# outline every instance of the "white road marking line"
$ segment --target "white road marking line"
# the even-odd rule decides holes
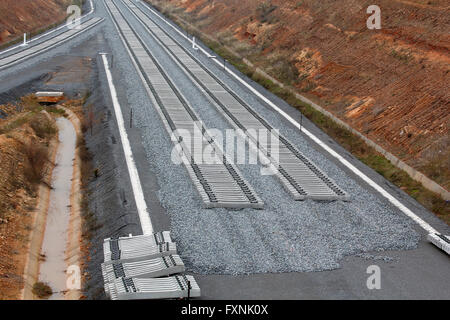
[[[153,229],[143,191],[131,148],[127,135],[121,110],[120,104],[118,100],[117,93],[112,78],[106,54],[101,54],[103,61],[112,99],[114,109],[124,153],[130,178],[135,201],[140,221],[143,234],[153,234]]]
[[[312,133],[303,127],[294,119],[251,86],[228,68],[225,70],[251,91],[275,110],[298,129],[303,132],[315,142],[344,165],[377,191],[405,214],[413,220],[428,233],[438,233],[434,228],[414,213],[384,189],[362,172],[336,152]],[[193,41],[185,35],[163,17],[149,6],[144,6],[151,11],[183,37],[191,42]],[[196,46],[206,55],[210,57],[209,53],[200,46]],[[214,58],[210,59],[220,66],[222,66],[222,62]]]

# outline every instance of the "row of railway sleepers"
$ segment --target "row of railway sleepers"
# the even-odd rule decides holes
[[[109,0],[104,1],[118,30],[140,69],[147,85],[150,95],[154,100],[154,104],[171,136],[177,131],[186,130],[191,136],[196,128],[201,130],[202,148],[189,152],[186,143],[181,143],[184,147],[182,154],[183,162],[202,199],[205,208],[215,208],[219,207],[240,209],[245,208],[254,208],[259,209],[263,208],[264,204],[247,182],[237,168],[226,157],[212,138],[206,136],[204,127],[199,116],[195,112],[187,100],[176,87],[172,79],[153,55],[144,41],[133,29],[126,19],[121,9]],[[203,155],[202,150],[209,147],[213,148],[222,160],[211,164],[206,164],[202,161],[191,161],[199,155]],[[177,137],[176,143],[177,147],[182,137]]]
[[[284,136],[279,136],[274,150],[271,139],[267,141],[270,145],[266,147],[260,144],[257,136],[253,135],[251,131],[266,130],[271,132],[275,129],[256,112],[231,89],[209,70],[195,57],[178,43],[153,21],[151,17],[127,0],[123,2],[141,21],[168,52],[172,53],[173,57],[199,85],[211,101],[235,128],[243,130],[248,136],[278,169],[276,174],[284,186],[293,196],[295,200],[313,199],[318,200],[349,200],[349,195],[296,148]],[[279,157],[272,157],[272,152],[277,153]]]
[[[105,293],[113,300],[157,299],[200,297],[201,291],[193,276],[185,275],[185,267],[181,258],[177,253],[176,244],[170,239],[170,232],[165,231],[147,235],[143,235],[112,238],[105,239],[103,244],[104,254],[104,262],[101,266],[104,283]]]

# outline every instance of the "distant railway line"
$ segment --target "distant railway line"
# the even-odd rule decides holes
[[[32,46],[28,47],[25,49],[0,58],[0,70],[5,69],[36,56],[48,51],[76,37],[80,34],[85,32],[93,28],[102,22],[104,18],[94,17],[80,24],[80,28],[69,29],[42,42]]]

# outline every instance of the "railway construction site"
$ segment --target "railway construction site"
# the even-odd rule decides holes
[[[201,41],[198,35],[184,30],[147,1],[125,0],[82,0],[82,13],[76,29],[63,25],[0,51],[0,160],[3,165],[0,214],[0,299],[100,299],[127,300],[157,299],[230,300],[367,299],[450,299],[450,228],[445,219],[440,218],[382,175],[359,160],[298,110],[252,79]],[[34,143],[42,146],[46,159],[37,180],[27,181],[27,165],[33,166],[37,151],[19,147]],[[49,121],[42,135],[37,125],[37,118]],[[371,270],[379,272],[381,278],[371,283]],[[444,213],[449,210],[443,194]],[[58,252],[52,244],[63,243]]]

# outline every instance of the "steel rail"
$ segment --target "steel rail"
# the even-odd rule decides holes
[[[0,70],[8,68],[18,63],[31,58],[39,54],[41,54],[68,41],[82,33],[83,33],[93,28],[103,21],[104,21],[104,18],[91,18],[81,24],[79,29],[70,29],[34,46],[30,47],[26,49],[5,57],[0,58]]]
[[[181,154],[184,164],[188,170],[189,174],[201,196],[205,207],[210,208],[216,207],[237,208],[263,208],[263,203],[242,176],[236,167],[231,164],[220,148],[208,134],[206,129],[201,121],[187,101],[155,58],[139,35],[134,31],[126,20],[121,10],[111,0],[104,0],[109,13],[130,55],[135,62],[135,66],[140,73],[152,101],[159,113],[173,141]],[[194,150],[193,155],[187,145],[183,140],[183,136],[177,134],[177,129],[185,129],[192,133],[196,125],[202,136],[202,150]],[[204,150],[208,146],[213,148],[220,162],[212,164],[204,164],[196,162],[196,152]]]
[[[274,128],[264,119],[260,116],[228,86],[215,75],[196,57],[186,49],[173,37],[156,23],[148,14],[128,0],[121,0],[152,36],[187,74],[207,96],[212,103],[235,128],[241,129],[254,144],[271,162],[273,166],[277,168],[277,176],[285,187],[293,196],[295,200],[302,200],[309,198],[320,200],[349,200],[348,195],[330,178],[283,136],[278,135],[280,145],[279,160],[273,158],[270,148],[263,148],[253,134],[248,134],[249,129],[266,129],[272,133]]]

